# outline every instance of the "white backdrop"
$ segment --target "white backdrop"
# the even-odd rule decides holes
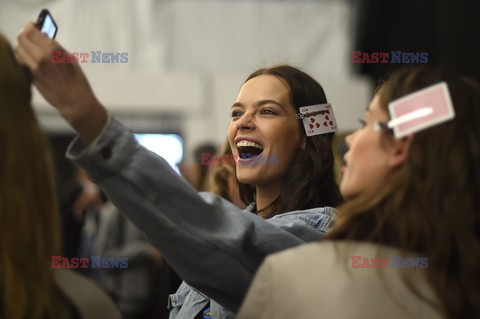
[[[301,67],[317,79],[325,88],[329,100],[333,103],[341,130],[356,128],[356,119],[362,116],[370,94],[370,84],[365,80],[352,76],[350,63],[352,11],[347,1],[341,0],[156,0],[82,0],[46,1],[24,0],[10,1],[2,0],[0,4],[0,30],[15,44],[18,31],[26,21],[34,20],[42,8],[49,8],[59,26],[57,40],[71,52],[128,52],[128,63],[116,64],[82,64],[100,98],[114,113],[124,117],[132,128],[157,129],[165,128],[164,114],[175,115],[178,120],[172,124],[182,130],[189,148],[202,141],[213,140],[220,143],[224,140],[230,107],[242,82],[248,74],[257,68],[279,63],[289,63]],[[47,129],[64,129],[64,123],[55,116],[43,100],[36,95],[34,101],[42,118],[49,117]]]

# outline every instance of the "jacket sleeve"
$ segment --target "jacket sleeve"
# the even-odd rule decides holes
[[[108,123],[98,138],[89,145],[85,145],[78,138],[72,142],[67,155],[72,159],[98,183],[115,206],[133,222],[162,253],[167,261],[186,282],[232,311],[237,311],[256,270],[266,255],[314,240],[322,234],[299,219],[277,224],[262,219],[254,214],[244,212],[232,204],[212,194],[199,194],[160,157],[137,144],[131,132],[111,116]]]

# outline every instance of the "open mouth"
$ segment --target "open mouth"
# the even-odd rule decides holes
[[[244,140],[241,141],[236,144],[238,150],[239,156],[242,159],[254,158],[259,156],[262,154],[263,150],[263,146],[254,142]]]

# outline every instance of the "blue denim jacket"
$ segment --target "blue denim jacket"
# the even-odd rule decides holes
[[[170,296],[168,306],[170,310],[170,319],[192,319],[210,302],[210,309],[213,319],[231,319],[235,318],[235,314],[223,307],[215,301],[210,299],[204,294],[194,288],[183,282],[175,294]],[[317,236],[323,236],[330,226],[334,216],[334,211],[329,207],[325,207],[293,212],[277,215],[267,221],[280,227],[287,226],[291,223],[297,223],[301,227],[311,227],[319,232]],[[250,210],[253,206],[249,206],[246,213],[251,214]]]
[[[224,199],[209,193],[198,193],[181,177],[176,174],[164,159],[137,144],[131,132],[111,116],[103,131],[93,143],[86,145],[78,138],[74,140],[68,151],[68,157],[74,160],[104,191],[110,200],[140,229],[145,232],[149,241],[159,249],[166,260],[189,286],[183,284],[169,302],[172,307],[171,318],[193,319],[208,301],[207,295],[212,299],[212,318],[228,318],[233,315],[225,311],[220,305],[233,312],[238,310],[257,269],[266,255],[318,239],[326,232],[333,219],[333,209],[328,207],[286,213],[265,220],[252,213],[245,212]]]

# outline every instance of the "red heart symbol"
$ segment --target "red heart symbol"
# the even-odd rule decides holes
[[[333,122],[331,121],[328,123],[332,126],[333,126]]]
[[[316,123],[316,127],[319,128],[320,126],[320,124],[318,123]]]
[[[327,121],[330,120],[328,115],[326,116],[325,117],[325,118]]]
[[[315,122],[315,118],[313,117],[311,118],[310,119],[311,123]]]
[[[309,124],[311,130],[312,129],[313,129],[314,126],[311,124]]]
[[[325,113],[328,114],[329,114],[329,110],[326,110]]]
[[[322,124],[325,126],[327,126],[327,122],[326,121]]]

